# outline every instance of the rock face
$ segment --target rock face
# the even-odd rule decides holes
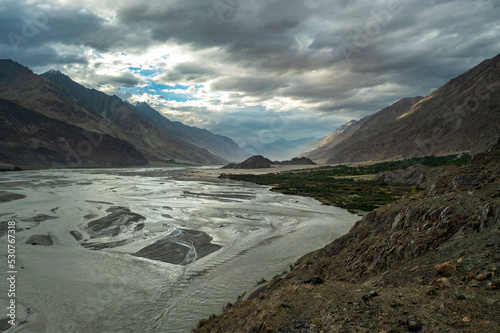
[[[266,158],[261,155],[255,155],[238,164],[235,163],[231,163],[223,167],[223,169],[250,169],[269,168],[273,165],[277,166],[282,165],[315,165],[315,163],[309,159],[304,157],[298,158],[293,158],[292,160],[280,162],[281,161],[272,161]]]
[[[230,308],[223,314],[200,327],[196,332],[231,331],[278,332],[323,331],[341,332],[346,331],[388,331],[401,332],[408,330],[442,331],[459,329],[474,332],[490,332],[498,329],[496,318],[500,315],[500,308],[490,306],[487,300],[500,298],[496,277],[500,247],[500,140],[493,148],[484,153],[474,155],[468,165],[459,168],[450,166],[446,172],[429,170],[426,174],[433,175],[423,182],[425,190],[372,211],[355,224],[349,233],[321,249],[303,256],[288,275],[276,278],[270,282],[265,293],[259,299],[238,304]],[[317,277],[325,282],[314,287],[306,282]],[[377,290],[377,298],[368,297],[366,288]],[[290,305],[289,310],[275,305],[284,302]],[[469,319],[465,327],[462,318],[465,314]],[[410,322],[408,315],[418,320]]]
[[[239,164],[231,163],[223,167],[223,169],[250,169],[269,168],[275,163],[261,155],[254,155],[256,156],[252,156]]]
[[[369,117],[345,125],[332,134],[316,149],[304,155],[314,160],[327,160],[327,163],[343,163],[399,159],[418,156],[445,155],[463,152],[477,153],[485,150],[496,142],[500,135],[500,63],[500,54],[494,58],[487,60],[451,81],[423,99],[419,97],[404,99],[385,109]]]
[[[308,158],[304,157],[299,157],[301,158],[293,158],[292,160],[286,161],[278,162],[278,164],[283,165],[315,165],[317,164]]]

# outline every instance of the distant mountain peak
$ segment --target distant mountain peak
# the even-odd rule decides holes
[[[48,77],[56,75],[64,75],[61,71],[53,69],[52,69],[48,71],[43,74],[43,76]]]
[[[228,161],[240,161],[245,158],[250,154],[237,145],[234,141],[227,137],[213,133],[205,129],[189,126],[177,121],[171,121],[160,112],[156,110],[147,103],[145,102],[137,102],[134,108],[146,119],[156,126],[158,126],[167,132],[177,136],[186,142],[207,150],[216,156],[220,156]]]
[[[254,154],[258,154],[270,157],[274,160],[288,160],[294,157],[300,156],[304,151],[308,151],[309,146],[314,142],[319,139],[311,135],[310,137],[301,138],[297,139],[291,139],[279,138],[272,142],[265,143],[259,144],[249,144],[243,148],[253,152]]]

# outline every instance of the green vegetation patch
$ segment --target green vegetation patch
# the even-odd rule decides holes
[[[336,166],[324,166],[319,169],[327,173],[331,176],[346,176],[359,175],[374,174],[386,171],[403,170],[415,165],[421,165],[431,167],[455,165],[460,166],[467,164],[470,160],[471,156],[464,153],[464,154],[441,156],[432,156],[418,157],[401,160],[382,162],[371,165],[359,166],[338,165]]]
[[[11,168],[0,168],[0,172],[16,171],[22,171],[22,169],[20,167],[16,166],[15,167],[10,169]]]
[[[273,186],[272,190],[279,193],[313,197],[319,200],[325,204],[332,205],[347,209],[352,212],[359,210],[364,211],[370,211],[378,207],[394,201],[402,196],[415,193],[419,190],[416,185],[394,184],[390,184],[382,182],[368,181],[357,181],[353,179],[341,178],[333,178],[329,172],[320,169],[304,172],[256,175],[222,175],[221,177],[234,180],[245,181],[264,185]]]
[[[373,174],[381,172],[406,169],[414,165],[422,165],[430,167],[453,165],[461,166],[468,163],[472,157],[466,153],[459,155],[437,156],[430,156],[378,163],[373,165],[359,166],[338,165],[285,173],[257,175],[220,175],[224,178],[271,186],[273,191],[288,194],[313,197],[328,205],[333,205],[347,209],[352,212],[359,210],[364,211],[370,211],[376,208],[394,201],[403,196],[414,194],[421,190],[417,186],[405,184],[395,184],[366,180],[358,180],[340,177]]]

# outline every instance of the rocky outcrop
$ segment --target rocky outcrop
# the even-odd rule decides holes
[[[420,165],[416,165],[403,170],[398,170],[387,172],[382,172],[378,174],[374,177],[374,180],[382,182],[403,184],[422,185],[430,185],[438,179],[452,172],[456,172],[458,168],[455,166],[440,167],[432,168],[425,166]]]
[[[232,163],[231,163],[223,167],[223,169],[250,169],[269,168],[275,163],[261,155],[255,155],[238,164]]]
[[[278,164],[283,165],[315,165],[317,164],[308,158],[304,157],[299,157],[301,158],[292,158],[292,160],[286,161],[278,162]]]
[[[272,161],[266,158],[261,155],[255,155],[238,164],[234,163],[231,163],[221,168],[224,169],[250,169],[271,168],[271,166],[299,165],[315,165],[315,163],[309,159],[304,157],[298,158],[294,158],[288,161]]]

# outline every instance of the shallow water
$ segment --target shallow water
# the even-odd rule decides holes
[[[224,304],[235,299],[263,278],[268,279],[287,270],[300,256],[325,245],[348,231],[358,217],[338,208],[325,206],[310,198],[287,196],[271,192],[268,187],[229,181],[188,181],[175,178],[192,170],[183,168],[137,169],[46,170],[2,173],[0,179],[3,202],[10,193],[26,195],[0,204],[0,222],[15,220],[17,227],[17,287],[18,319],[26,320],[25,324],[10,328],[7,332],[189,332],[199,319],[221,311]],[[189,249],[189,260],[180,265],[130,255],[180,230],[195,230],[211,235],[215,252],[199,257],[194,246]],[[112,226],[99,224],[97,233],[89,227],[90,223],[110,215],[115,210]],[[116,247],[93,250],[81,246],[88,242],[124,244]],[[4,310],[7,300],[7,279],[1,279],[0,305]],[[42,235],[51,240],[54,245],[39,245],[37,235]],[[1,254],[6,253],[7,243],[4,235],[0,240]],[[2,255],[1,270],[7,272],[6,258]],[[37,245],[25,244],[33,236]],[[81,234],[81,241],[69,232]],[[179,245],[190,245],[184,239]]]

